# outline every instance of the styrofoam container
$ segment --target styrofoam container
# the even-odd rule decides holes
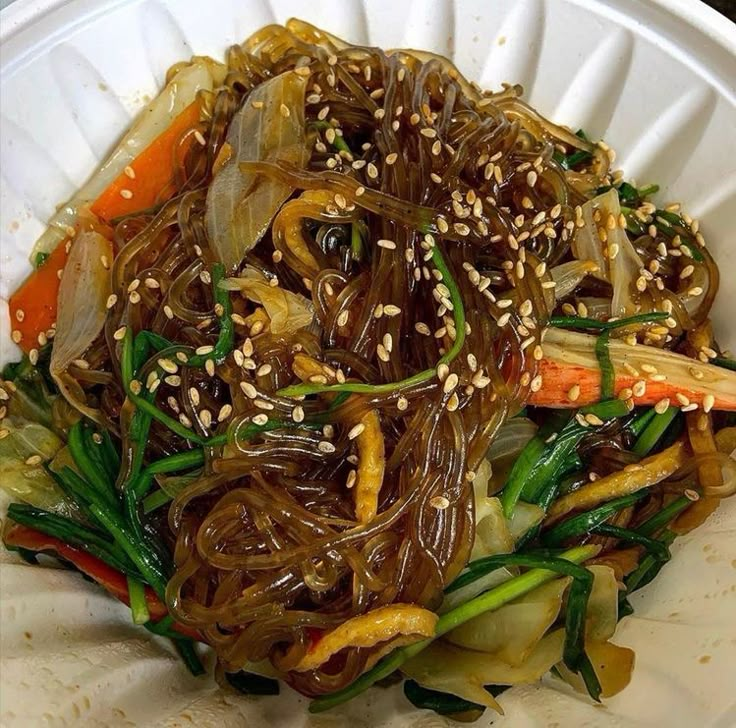
[[[733,306],[736,290],[736,25],[694,0],[310,0],[18,0],[2,12],[0,204],[0,360],[16,355],[9,338],[6,298],[29,270],[28,253],[51,213],[81,185],[144,104],[160,88],[167,66],[194,53],[221,57],[225,48],[265,24],[297,15],[355,42],[431,49],[450,56],[466,75],[488,88],[506,81],[522,83],[532,104],[552,118],[606,139],[618,152],[617,165],[641,182],[658,181],[663,201],[682,200],[701,226],[722,270],[722,288],[713,316],[720,341],[736,346]],[[313,717],[306,714],[306,701],[285,687],[278,698],[250,699],[221,692],[210,678],[190,678],[168,646],[130,624],[129,611],[71,572],[20,565],[4,552],[0,572],[0,725],[5,726],[315,726],[445,726],[451,721],[411,707],[398,690],[376,690],[333,713]],[[631,686],[601,707],[550,682],[511,690],[501,697],[505,718],[486,712],[477,726],[554,728],[558,726],[725,728],[736,726],[736,503],[732,499],[700,529],[675,543],[673,559],[656,581],[633,599],[636,613],[622,621],[615,640],[637,650],[637,666]]]

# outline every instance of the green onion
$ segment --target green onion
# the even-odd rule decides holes
[[[156,510],[172,500],[172,496],[162,489],[158,489],[143,499],[143,510],[146,515]]]
[[[576,419],[571,419],[554,441],[540,448],[540,443],[534,439],[530,441],[520,455],[521,465],[514,465],[501,495],[501,500],[506,518],[510,517],[517,502],[521,498],[527,502],[535,503],[546,493],[548,499],[555,494],[561,480],[581,439],[590,432],[590,428],[582,426]],[[629,412],[628,404],[620,400],[610,400],[579,409],[580,415],[593,414],[603,420],[626,416]]]
[[[596,534],[612,537],[639,545],[645,548],[649,554],[658,560],[665,561],[670,560],[670,554],[666,545],[659,541],[632,530],[608,524],[601,524],[593,527],[592,532]]]
[[[635,493],[620,497],[610,501],[587,512],[572,517],[556,525],[544,534],[542,538],[543,542],[551,547],[561,544],[567,539],[589,533],[594,528],[603,523],[617,512],[635,503],[647,494],[644,489]]]
[[[364,673],[348,686],[331,694],[323,696],[312,701],[309,707],[311,713],[323,712],[346,702],[363,692],[375,683],[393,673],[407,660],[423,651],[432,641],[481,614],[498,609],[508,603],[526,594],[557,576],[558,572],[543,568],[534,568],[497,586],[440,616],[436,626],[435,636],[395,650],[381,660],[370,670]],[[578,564],[592,557],[597,551],[597,547],[581,546],[569,550],[560,555],[559,559],[574,564]]]
[[[601,321],[596,319],[571,316],[557,316],[550,318],[549,325],[559,328],[584,329],[593,329],[603,331],[613,330],[633,325],[653,323],[668,318],[670,314],[663,312],[652,311],[654,312],[644,313],[621,319],[617,319],[610,321]]]
[[[347,382],[342,384],[323,385],[310,383],[306,383],[289,386],[279,391],[278,395],[294,397],[325,392],[349,392],[361,394],[373,395],[393,392],[397,389],[410,387],[430,380],[436,376],[436,368],[425,370],[401,381],[375,385],[364,383]],[[450,291],[450,299],[453,305],[453,315],[456,333],[456,338],[450,350],[439,359],[438,364],[450,364],[457,356],[463,347],[465,338],[465,313],[461,294],[440,250],[439,244],[435,243],[432,249],[432,261],[435,267],[442,275],[442,281]]]
[[[177,638],[172,638],[175,647],[190,672],[194,676],[199,676],[205,673],[205,669],[196,651],[195,645],[191,639],[185,638]]]
[[[47,535],[60,540],[67,544],[81,549],[89,553],[115,569],[125,574],[134,575],[138,573],[133,564],[125,556],[119,557],[113,544],[100,532],[70,519],[24,504],[13,503],[8,508],[8,517],[19,524],[27,526]]]
[[[654,418],[657,414],[654,408],[648,408],[636,414],[625,427],[634,438],[638,438]]]
[[[129,599],[133,623],[139,625],[147,623],[150,619],[145,593],[145,587],[143,583],[129,576],[127,580]]]
[[[94,444],[94,450],[90,449],[91,437],[89,441],[85,435],[85,426],[81,419],[70,428],[68,438],[68,447],[77,467],[87,481],[101,498],[104,498],[108,505],[113,508],[118,508],[118,497],[112,483],[106,476],[101,466],[101,461],[93,457],[92,452],[97,453],[97,446]]]
[[[615,374],[609,351],[609,344],[610,332],[607,330],[601,333],[597,338],[595,345],[595,352],[601,373],[601,388],[600,399],[604,401],[613,398],[615,391]]]
[[[221,307],[221,311],[217,316],[220,327],[220,332],[213,351],[208,354],[194,355],[188,359],[185,366],[198,367],[204,366],[206,360],[212,360],[216,363],[221,363],[233,349],[234,339],[234,324],[231,318],[232,308],[229,292],[220,287],[220,283],[225,277],[225,266],[221,263],[215,263],[212,268],[212,280],[213,292],[216,305]]]
[[[38,252],[35,257],[34,262],[35,268],[37,269],[44,265],[50,256],[50,254],[45,252]]]
[[[710,360],[710,363],[720,367],[725,368],[732,371],[736,371],[736,360],[729,358],[721,356]]]
[[[449,716],[470,711],[484,711],[486,707],[451,694],[425,688],[412,680],[405,680],[403,687],[405,696],[411,704],[420,709],[432,710],[440,715]]]
[[[662,413],[655,413],[655,415],[638,438],[632,449],[635,454],[643,457],[652,451],[675,418],[679,412],[679,408],[674,406],[670,406]]]
[[[642,560],[636,570],[624,579],[627,589],[625,594],[630,594],[646,585],[654,579],[666,562],[665,561],[650,553]],[[672,531],[665,530],[659,539],[660,543],[666,548],[673,542],[676,536]]]
[[[363,255],[363,241],[359,225],[356,223],[352,223],[351,228],[351,250],[352,258],[357,261],[361,260]]]
[[[243,671],[233,673],[225,672],[225,678],[230,686],[239,692],[246,695],[278,695],[280,691],[279,684],[277,680],[256,674]]]
[[[680,496],[638,526],[635,531],[645,536],[651,536],[665,526],[678,515],[692,504],[691,500],[685,496]]]

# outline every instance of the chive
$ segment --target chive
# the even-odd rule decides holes
[[[557,316],[550,318],[549,325],[559,328],[584,329],[593,329],[603,331],[608,331],[634,325],[652,323],[663,320],[669,317],[669,313],[653,311],[654,312],[644,313],[621,319],[617,319],[612,321],[601,321],[596,319],[571,316]]]
[[[43,266],[50,256],[50,254],[45,252],[38,252],[35,257],[34,262],[35,268],[38,269]]]
[[[451,694],[425,688],[412,680],[406,680],[403,686],[404,694],[408,701],[417,708],[431,710],[443,716],[449,716],[470,711],[484,711],[486,707]]]
[[[199,676],[205,673],[205,669],[196,651],[193,641],[186,638],[172,638],[174,645],[188,669],[193,676]]]
[[[543,542],[550,546],[559,545],[567,539],[589,533],[592,529],[601,524],[617,512],[635,503],[646,495],[646,491],[642,490],[635,493],[620,497],[610,501],[587,512],[572,517],[556,525],[545,533],[542,538]]]
[[[624,579],[627,588],[625,594],[626,595],[630,594],[651,582],[657,575],[667,561],[659,559],[656,556],[650,553],[642,560],[636,570]],[[676,536],[672,531],[666,530],[660,537],[659,541],[664,547],[668,547],[674,540]]]
[[[565,170],[570,170],[592,159],[592,154],[584,150],[577,150],[577,151],[563,158],[561,164]]]
[[[645,536],[651,536],[669,523],[673,519],[693,503],[687,496],[680,496],[638,526],[635,531]]]
[[[278,695],[280,691],[278,680],[240,670],[234,673],[226,672],[225,677],[230,686],[239,692],[246,695]]]
[[[548,444],[533,438],[527,445],[514,465],[501,495],[501,500],[506,518],[510,517],[519,498],[534,503],[547,493],[547,500],[556,493],[560,480],[565,474],[575,450],[583,436],[590,432],[590,428],[582,426],[575,418],[567,423],[554,441]],[[629,411],[628,405],[620,400],[610,400],[579,409],[580,414],[594,414],[603,420],[625,416]]]
[[[487,612],[496,610],[508,603],[526,594],[557,576],[558,572],[543,568],[534,568],[517,577],[512,578],[496,587],[441,615],[437,623],[434,636],[395,650],[378,662],[374,667],[357,678],[353,683],[342,689],[330,694],[322,696],[312,701],[309,707],[311,713],[323,712],[346,702],[363,692],[379,680],[393,673],[407,660],[423,651],[432,641],[473,618]],[[569,550],[560,555],[559,560],[574,565],[585,561],[597,553],[597,547],[581,546]],[[585,571],[589,576],[584,578],[592,578],[589,572]]]
[[[347,382],[342,384],[323,385],[306,383],[289,386],[278,391],[278,395],[294,397],[325,392],[349,392],[370,395],[374,395],[393,392],[397,389],[411,387],[433,379],[436,375],[436,367],[422,371],[402,381],[373,385],[374,384]],[[450,350],[439,359],[438,364],[450,364],[457,356],[463,347],[465,338],[465,313],[462,298],[458,287],[441,253],[439,243],[435,243],[431,250],[434,267],[442,274],[442,281],[450,291],[450,299],[453,305],[453,315],[456,332],[456,338]]]
[[[660,189],[660,186],[656,184],[652,184],[639,189],[638,192],[640,198],[645,198],[657,193]]]
[[[667,561],[670,559],[670,554],[666,545],[659,541],[651,538],[635,531],[608,524],[601,524],[593,527],[592,532],[596,534],[612,537],[639,545],[645,548],[650,556],[658,560]]]
[[[655,413],[655,415],[638,438],[632,449],[635,454],[643,457],[652,451],[675,418],[679,412],[679,408],[671,405],[664,413]]]
[[[600,399],[605,401],[611,399],[615,393],[615,374],[609,351],[609,346],[610,332],[607,330],[601,333],[597,338],[595,345],[595,352],[601,372],[601,387]]]
[[[142,330],[135,337],[133,353],[133,371],[136,373],[149,357],[151,350],[159,352],[176,345],[164,337],[148,330]]]
[[[150,619],[148,608],[145,595],[145,586],[139,581],[128,576],[127,581],[129,599],[133,623],[139,625],[147,623]]]
[[[21,525],[27,526],[47,535],[58,539],[71,546],[84,550],[120,572],[130,575],[136,575],[137,571],[126,557],[119,558],[115,551],[115,545],[106,539],[104,534],[70,519],[24,504],[13,503],[8,508],[8,515],[12,520]]]
[[[657,209],[655,213],[655,225],[658,231],[669,238],[673,238],[678,232],[672,227],[679,227],[689,238],[691,234],[690,229],[680,215],[665,210]],[[698,245],[688,241],[682,240],[681,245],[689,250],[694,260],[698,262],[704,262],[704,256],[700,251]],[[669,225],[662,224],[657,218],[665,220]]]
[[[125,552],[129,559],[135,564],[146,581],[161,599],[165,601],[165,592],[167,580],[161,569],[157,558],[147,550],[141,550],[135,538],[121,521],[108,512],[92,504],[91,508],[96,517],[105,527]]]
[[[736,371],[736,360],[726,357],[721,356],[710,360],[710,363],[722,368],[725,368],[732,371]]]
[[[351,155],[352,153],[347,143],[342,136],[336,133],[332,145],[339,151],[343,151]],[[310,123],[309,126],[319,130],[326,130],[334,127],[327,121],[318,120]]]
[[[85,434],[85,426],[81,419],[70,428],[68,439],[68,447],[77,467],[93,489],[105,500],[110,507],[118,508],[118,500],[116,491],[102,470],[100,464],[92,455]]]
[[[626,428],[633,437],[638,438],[655,417],[657,414],[653,407],[644,410],[641,412],[636,414],[626,426]]]
[[[185,365],[195,367],[202,367],[207,360],[212,360],[216,363],[221,363],[233,349],[234,341],[234,325],[231,318],[232,308],[229,292],[225,289],[220,287],[220,282],[225,278],[225,266],[221,263],[215,263],[212,267],[212,284],[215,303],[222,307],[218,319],[220,327],[220,332],[213,351],[208,354],[194,355],[189,358]]]
[[[146,515],[156,510],[172,500],[172,496],[162,489],[158,489],[143,499],[143,510]]]

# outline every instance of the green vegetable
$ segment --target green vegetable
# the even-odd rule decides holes
[[[646,495],[646,491],[642,490],[635,493],[617,498],[587,512],[572,517],[556,525],[543,535],[542,540],[547,546],[556,546],[571,538],[590,533],[592,529],[603,523],[619,511],[634,504]]]
[[[728,369],[732,371],[736,371],[736,360],[729,358],[721,356],[722,357],[717,357],[711,360],[710,363],[720,367]]]
[[[509,580],[440,616],[436,626],[435,636],[395,650],[380,661],[370,670],[364,673],[349,686],[333,693],[313,700],[309,707],[311,713],[323,712],[348,701],[363,692],[379,680],[388,676],[396,670],[408,659],[418,654],[434,640],[473,618],[483,613],[497,609],[556,577],[558,572],[542,568],[535,568]],[[583,546],[571,549],[561,554],[559,558],[574,565],[583,562],[597,553],[597,547]],[[580,606],[581,594],[576,592],[574,606]],[[584,621],[584,613],[580,620]]]
[[[597,338],[595,345],[595,353],[601,372],[601,392],[600,397],[602,401],[611,399],[615,394],[615,374],[610,355],[608,344],[609,344],[610,332],[607,330],[601,333]]]
[[[485,711],[485,706],[463,699],[451,694],[425,688],[412,680],[406,680],[403,685],[404,694],[411,704],[418,708],[432,710],[440,715],[449,716],[470,711]]]
[[[501,495],[501,500],[507,519],[511,516],[516,503],[520,497],[527,502],[536,503],[540,500],[549,500],[555,494],[560,482],[570,464],[574,462],[571,458],[582,437],[590,432],[590,428],[582,426],[576,419],[571,419],[554,441],[541,447],[538,437],[530,441],[520,455],[511,472]],[[628,404],[619,400],[610,400],[579,409],[580,415],[593,414],[603,420],[626,416],[629,412]]]
[[[278,695],[280,690],[278,681],[267,677],[243,671],[234,673],[226,672],[225,677],[228,683],[235,689],[245,695]]]
[[[673,519],[692,504],[691,500],[685,496],[680,496],[663,508],[637,527],[636,531],[645,536],[651,536],[669,523]]]
[[[665,432],[678,414],[679,408],[671,405],[664,413],[656,413],[649,423],[645,427],[638,438],[632,449],[633,452],[641,457],[643,457],[650,453],[660,440]]]
[[[109,507],[115,508],[119,506],[117,494],[112,483],[101,468],[101,464],[94,454],[97,450],[97,445],[91,442],[91,437],[87,438],[88,432],[85,424],[80,420],[72,426],[69,432],[68,443],[69,450],[82,475],[92,488]]]
[[[34,265],[36,269],[40,268],[47,260],[50,256],[50,254],[45,252],[38,252],[35,257],[34,261]]]
[[[654,408],[648,408],[634,415],[631,420],[627,423],[626,428],[633,437],[638,438],[654,418],[657,414]]]
[[[668,313],[654,311],[620,319],[609,321],[601,321],[596,319],[571,316],[557,316],[550,318],[549,325],[559,328],[584,329],[591,329],[603,331],[608,331],[635,325],[652,323],[663,320],[669,317]]]
[[[222,362],[233,349],[234,339],[234,324],[231,318],[232,308],[229,292],[225,289],[221,288],[219,284],[225,278],[225,266],[221,263],[214,263],[211,274],[215,306],[220,327],[220,332],[213,351],[208,354],[194,355],[189,358],[185,365],[195,367],[204,366],[207,360],[211,360],[218,364]]]
[[[306,383],[289,386],[279,391],[280,395],[293,397],[324,392],[350,392],[369,395],[393,392],[397,389],[413,386],[432,379],[436,376],[436,368],[422,371],[402,381],[375,385],[363,383],[348,382],[341,384],[325,385]],[[435,243],[431,248],[433,265],[442,274],[442,281],[450,291],[450,300],[453,306],[453,315],[456,332],[456,337],[450,350],[439,359],[438,364],[450,364],[457,356],[463,347],[465,338],[465,313],[462,298],[456,283],[443,257],[439,244]]]
[[[644,547],[651,556],[656,559],[664,562],[670,560],[670,553],[666,545],[659,541],[648,537],[635,531],[608,524],[601,524],[594,527],[591,532],[615,538],[636,544]]]
[[[134,575],[138,573],[134,566],[125,556],[119,557],[115,546],[104,534],[97,530],[83,525],[79,522],[38,509],[28,505],[13,503],[8,508],[8,517],[19,524],[27,526],[50,536],[58,539],[71,546],[81,548],[110,566],[125,574]]]
[[[145,586],[139,581],[129,576],[127,580],[130,605],[132,615],[133,623],[138,625],[143,624],[149,621],[150,617],[145,596]]]

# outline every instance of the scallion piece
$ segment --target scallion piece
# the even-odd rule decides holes
[[[650,453],[660,440],[679,412],[679,408],[674,406],[670,406],[662,413],[655,413],[655,415],[644,429],[631,450],[637,455],[643,457]]]

